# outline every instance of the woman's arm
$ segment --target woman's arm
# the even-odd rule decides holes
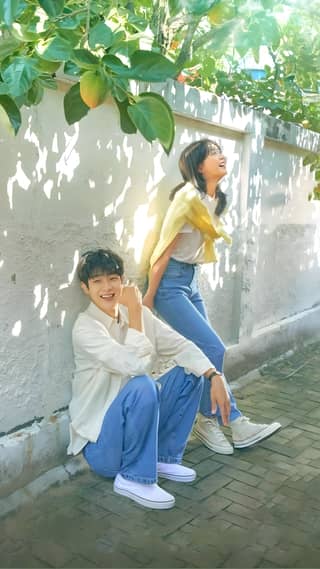
[[[152,310],[155,296],[157,292],[161,279],[165,271],[172,253],[174,250],[176,245],[179,238],[179,233],[169,245],[152,267],[149,274],[149,281],[148,288],[144,296],[143,301],[143,305],[147,307]]]

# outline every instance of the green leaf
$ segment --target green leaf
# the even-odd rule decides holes
[[[8,129],[16,135],[21,125],[21,115],[19,109],[13,100],[9,97],[5,95],[0,95],[0,118],[5,125]]]
[[[315,173],[315,179],[316,181],[320,181],[320,170],[316,170]]]
[[[170,61],[161,54],[149,51],[137,50],[130,59],[131,67],[129,77],[133,79],[151,82],[159,82],[164,81],[168,78],[177,76],[178,71],[177,67]]]
[[[108,48],[112,45],[114,37],[111,29],[103,22],[99,22],[90,30],[89,35],[89,45],[92,50],[99,46],[103,46],[104,48]]]
[[[121,77],[129,77],[130,75],[130,71],[131,71],[128,67],[124,65],[120,59],[113,55],[108,54],[103,57],[102,60],[108,69],[112,71]]]
[[[5,39],[0,39],[0,62],[4,59],[9,55],[10,55],[21,45],[19,41],[14,38],[10,37]]]
[[[39,5],[40,5],[50,18],[54,18],[62,13],[64,6],[64,0],[38,0]]]
[[[34,79],[38,77],[38,72],[33,64],[33,60],[29,58],[25,57],[16,57],[11,64],[7,66],[5,70],[2,73],[3,80],[9,85],[10,93],[13,97],[17,97],[27,92],[30,88]]]
[[[206,13],[207,12],[217,3],[216,0],[186,0],[188,1],[184,2],[184,6],[187,12],[196,15],[201,15]],[[180,5],[180,11],[181,9],[181,3]]]
[[[136,102],[128,106],[128,114],[132,121],[140,132],[149,142],[158,139],[167,154],[170,152],[174,139],[175,129],[173,114],[169,106],[166,102],[160,95],[153,93],[143,93],[136,98]]]
[[[39,34],[28,30],[28,26],[24,26],[19,23],[15,22],[12,26],[11,31],[13,36],[18,40],[22,42],[34,42],[38,40],[39,38]]]
[[[43,86],[44,88],[53,90],[57,90],[57,82],[55,78],[48,74],[41,74],[38,79],[39,85]]]
[[[10,94],[10,90],[8,85],[6,83],[0,82],[0,95],[6,95]]]
[[[63,70],[65,74],[73,76],[79,76],[81,73],[81,68],[71,61],[67,61],[64,65],[64,70]]]
[[[129,102],[127,97],[125,101],[120,101],[116,99],[115,100],[116,103],[119,111],[120,117],[120,122],[121,130],[126,133],[129,134],[133,134],[137,132],[137,129],[135,125],[132,121],[130,117],[129,118],[128,110]]]
[[[117,78],[113,77],[112,80],[112,85],[111,90],[112,96],[116,99],[121,102],[127,100],[127,92],[129,88],[128,81],[128,80],[124,78],[118,77]]]
[[[26,104],[30,106],[32,105],[36,105],[40,103],[43,97],[44,93],[44,89],[40,82],[38,80],[34,80],[36,81],[33,81],[32,85],[27,94],[26,103]]]
[[[73,52],[71,44],[61,37],[58,36],[46,42],[41,42],[36,46],[36,50],[40,56],[44,59],[51,61],[65,61],[71,59],[72,53]]]
[[[88,50],[84,49],[74,49],[73,52],[71,59],[78,67],[86,69],[96,69],[99,65],[100,60]]]
[[[316,157],[317,156],[313,153],[309,153],[304,157],[303,161],[303,165],[305,166],[310,164],[315,161]]]
[[[13,22],[14,22],[19,12],[20,4],[20,0],[1,0],[0,5],[0,21],[3,21],[9,28]]]
[[[64,111],[66,120],[69,125],[71,125],[80,120],[88,114],[89,108],[83,101],[80,95],[80,83],[78,82],[70,88],[70,90],[65,94],[64,101]]]

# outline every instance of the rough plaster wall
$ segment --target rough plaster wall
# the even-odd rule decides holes
[[[62,112],[62,94],[48,93],[42,105],[25,115],[23,126],[17,138],[1,137],[2,163],[7,166],[1,170],[1,294],[0,302],[2,338],[0,368],[1,396],[0,405],[0,432],[7,432],[36,418],[47,417],[68,404],[72,372],[71,329],[77,313],[87,304],[80,292],[74,273],[79,253],[93,246],[106,245],[121,251],[125,259],[128,277],[136,279],[143,285],[143,268],[142,250],[151,226],[157,223],[158,213],[167,207],[169,190],[179,179],[177,159],[180,152],[179,145],[183,146],[196,137],[204,135],[219,137],[219,128],[209,128],[203,123],[188,125],[188,120],[177,120],[176,147],[168,158],[159,145],[150,145],[139,136],[123,137],[118,128],[117,117],[112,106],[107,105],[97,110],[79,124],[71,127],[66,126]],[[240,153],[240,143],[230,137],[225,141],[229,155]],[[226,282],[224,294],[229,293]],[[231,314],[227,314],[230,328]],[[238,168],[235,164],[235,176]]]
[[[243,265],[240,250],[243,246],[243,229],[239,227],[243,220],[244,171],[246,167],[244,136],[239,131],[250,127],[250,114],[235,111],[225,103],[219,110],[205,94],[203,105],[197,91],[188,91],[184,100],[178,87],[179,105],[185,104],[186,116],[178,118],[175,146],[170,156],[166,156],[158,144],[151,145],[138,136],[123,136],[119,130],[117,115],[112,105],[108,104],[94,111],[77,125],[68,128],[63,117],[62,93],[48,93],[43,103],[24,117],[24,124],[16,140],[1,134],[0,143],[1,147],[0,272],[0,326],[1,334],[0,357],[0,432],[6,432],[38,417],[50,418],[53,412],[66,406],[69,400],[72,371],[71,330],[76,315],[85,304],[74,275],[79,253],[93,246],[106,245],[121,251],[127,267],[127,276],[143,283],[144,251],[152,246],[149,229],[160,222],[159,212],[165,210],[170,189],[179,179],[177,160],[181,148],[194,139],[203,135],[218,137],[229,159],[229,175],[224,186],[230,196],[230,209],[226,220],[235,240],[231,251],[219,243],[220,261],[216,266],[202,269],[202,283],[210,317],[226,342],[232,342],[238,335]],[[215,115],[215,124],[206,124],[203,117],[189,118],[201,111],[208,121]],[[219,121],[228,123],[229,130],[220,127]],[[267,301],[268,310],[272,313],[273,305]]]
[[[261,163],[262,185],[260,207],[257,215],[259,219],[259,237],[257,245],[256,274],[254,281],[254,295],[255,331],[286,318],[287,318],[319,304],[320,246],[319,203],[307,201],[307,196],[313,185],[307,170],[302,164],[303,154],[297,149],[286,147],[274,141],[266,141]]]

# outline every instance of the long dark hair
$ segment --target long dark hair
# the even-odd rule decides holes
[[[210,139],[202,139],[188,145],[181,153],[179,161],[179,168],[184,181],[176,186],[171,192],[168,199],[172,200],[177,192],[184,186],[186,182],[190,182],[201,193],[206,194],[206,184],[204,178],[198,169],[201,164],[210,154],[217,153],[222,153],[222,149],[218,143]],[[219,216],[225,209],[227,202],[226,194],[221,190],[218,184],[215,195],[218,201],[215,211],[215,214]]]

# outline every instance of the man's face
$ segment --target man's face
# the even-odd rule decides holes
[[[82,281],[81,288],[94,304],[101,310],[112,317],[116,317],[118,312],[118,306],[119,300],[122,290],[122,278],[116,274],[101,274],[89,279],[87,287]]]

